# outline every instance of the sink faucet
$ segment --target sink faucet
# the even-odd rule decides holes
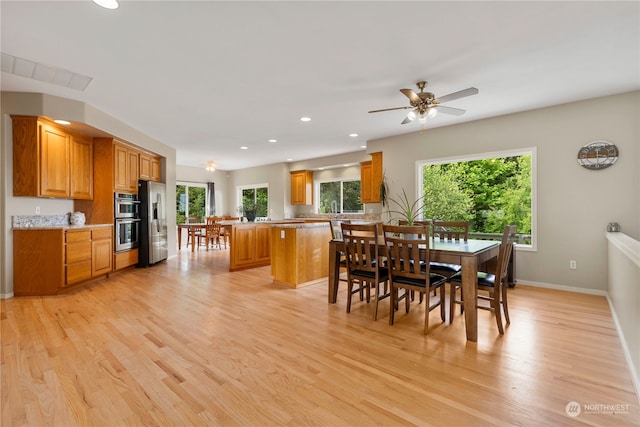
[[[336,200],[332,200],[331,205],[331,211],[335,219],[336,217],[337,219],[337,214],[338,210],[337,206],[337,202]]]

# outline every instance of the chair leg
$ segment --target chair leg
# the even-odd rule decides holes
[[[349,313],[350,313],[352,299],[353,289],[353,281],[348,281],[347,292],[348,292],[347,297],[347,303],[346,312]]]
[[[445,306],[446,306],[445,301],[445,284],[440,285],[440,306],[441,318],[442,322],[445,322],[446,315],[446,311]]]
[[[450,314],[449,323],[452,324],[454,320],[455,302],[457,291],[455,282],[449,281],[450,287],[450,307],[449,312]]]
[[[430,312],[429,308],[430,304],[430,291],[426,289],[425,296],[425,310],[424,331],[423,330],[424,335],[428,335],[429,323],[429,316]]]
[[[378,308],[379,299],[380,293],[380,289],[379,291],[380,284],[378,283],[373,286],[375,286],[374,303],[374,309],[373,320],[375,321],[377,320]]]
[[[395,288],[392,284],[390,287],[390,307],[389,324],[392,325],[394,324],[394,320],[395,308],[397,297],[397,288]]]
[[[495,292],[490,293],[490,297],[492,297],[491,304],[494,309],[494,313],[495,315],[496,321],[500,335],[503,335],[504,333],[502,321],[500,297],[501,297],[501,291],[497,292],[493,291]]]
[[[503,283],[502,286],[502,304],[504,311],[505,316],[506,324],[510,324],[509,312],[508,311],[507,290],[508,286],[507,282],[507,278],[505,278]]]

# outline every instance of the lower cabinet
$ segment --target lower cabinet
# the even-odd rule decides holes
[[[68,290],[90,280],[109,274],[112,270],[112,225],[102,227],[85,227],[78,229],[18,229],[13,231],[14,247],[14,296],[36,295],[54,295]]]
[[[230,261],[229,270],[232,271],[269,265],[270,261],[270,225],[257,223],[244,223],[231,226],[230,237]]]

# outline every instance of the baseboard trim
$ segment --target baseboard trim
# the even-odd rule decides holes
[[[516,280],[517,285],[521,285],[559,290],[572,292],[589,294],[603,296],[607,297],[608,293],[604,290],[594,289],[588,289],[584,288],[553,284],[532,281],[520,279]]]

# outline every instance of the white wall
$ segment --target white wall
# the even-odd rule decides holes
[[[215,196],[216,216],[222,216],[227,215],[236,216],[235,209],[231,209],[226,203],[228,188],[228,172],[217,170],[213,172],[209,172],[203,167],[195,167],[176,165],[176,182],[195,183],[206,183],[211,182],[215,183]]]
[[[35,207],[40,206],[42,215],[63,214],[73,210],[73,200],[68,200],[27,197],[13,197],[12,134],[10,114],[34,116],[61,117],[73,122],[83,123],[164,157],[161,165],[162,179],[167,185],[167,199],[170,205],[167,210],[169,224],[175,224],[175,188],[176,160],[175,149],[155,140],[133,128],[92,107],[80,102],[43,94],[2,92],[1,97],[2,130],[0,134],[0,148],[2,152],[1,172],[3,180],[2,208],[0,220],[2,237],[2,270],[0,276],[0,296],[11,296],[13,292],[13,249],[11,225],[11,217],[15,215],[35,215]],[[177,253],[177,230],[169,226],[168,233],[169,257]]]
[[[267,184],[269,189],[269,216],[273,219],[279,219],[290,218],[292,214],[290,202],[290,184],[289,169],[287,163],[279,163],[270,165],[254,167],[240,170],[228,171],[228,181],[226,203],[230,211],[230,215],[238,215],[237,209],[241,204],[237,190],[238,186],[245,186],[261,184]]]
[[[624,232],[638,240],[640,236],[640,142],[640,91],[629,93],[422,131],[368,142],[368,152],[382,151],[384,167],[393,195],[403,187],[411,196],[416,192],[416,160],[426,160],[529,147],[537,147],[538,248],[536,252],[518,251],[516,276],[520,282],[541,285],[558,285],[600,293],[606,292],[607,274],[607,246],[605,238],[607,223],[617,221]],[[588,170],[577,165],[577,153],[580,147],[593,140],[609,140],[619,148],[620,158],[612,167],[597,171]],[[569,260],[577,260],[577,270],[569,270]]]

